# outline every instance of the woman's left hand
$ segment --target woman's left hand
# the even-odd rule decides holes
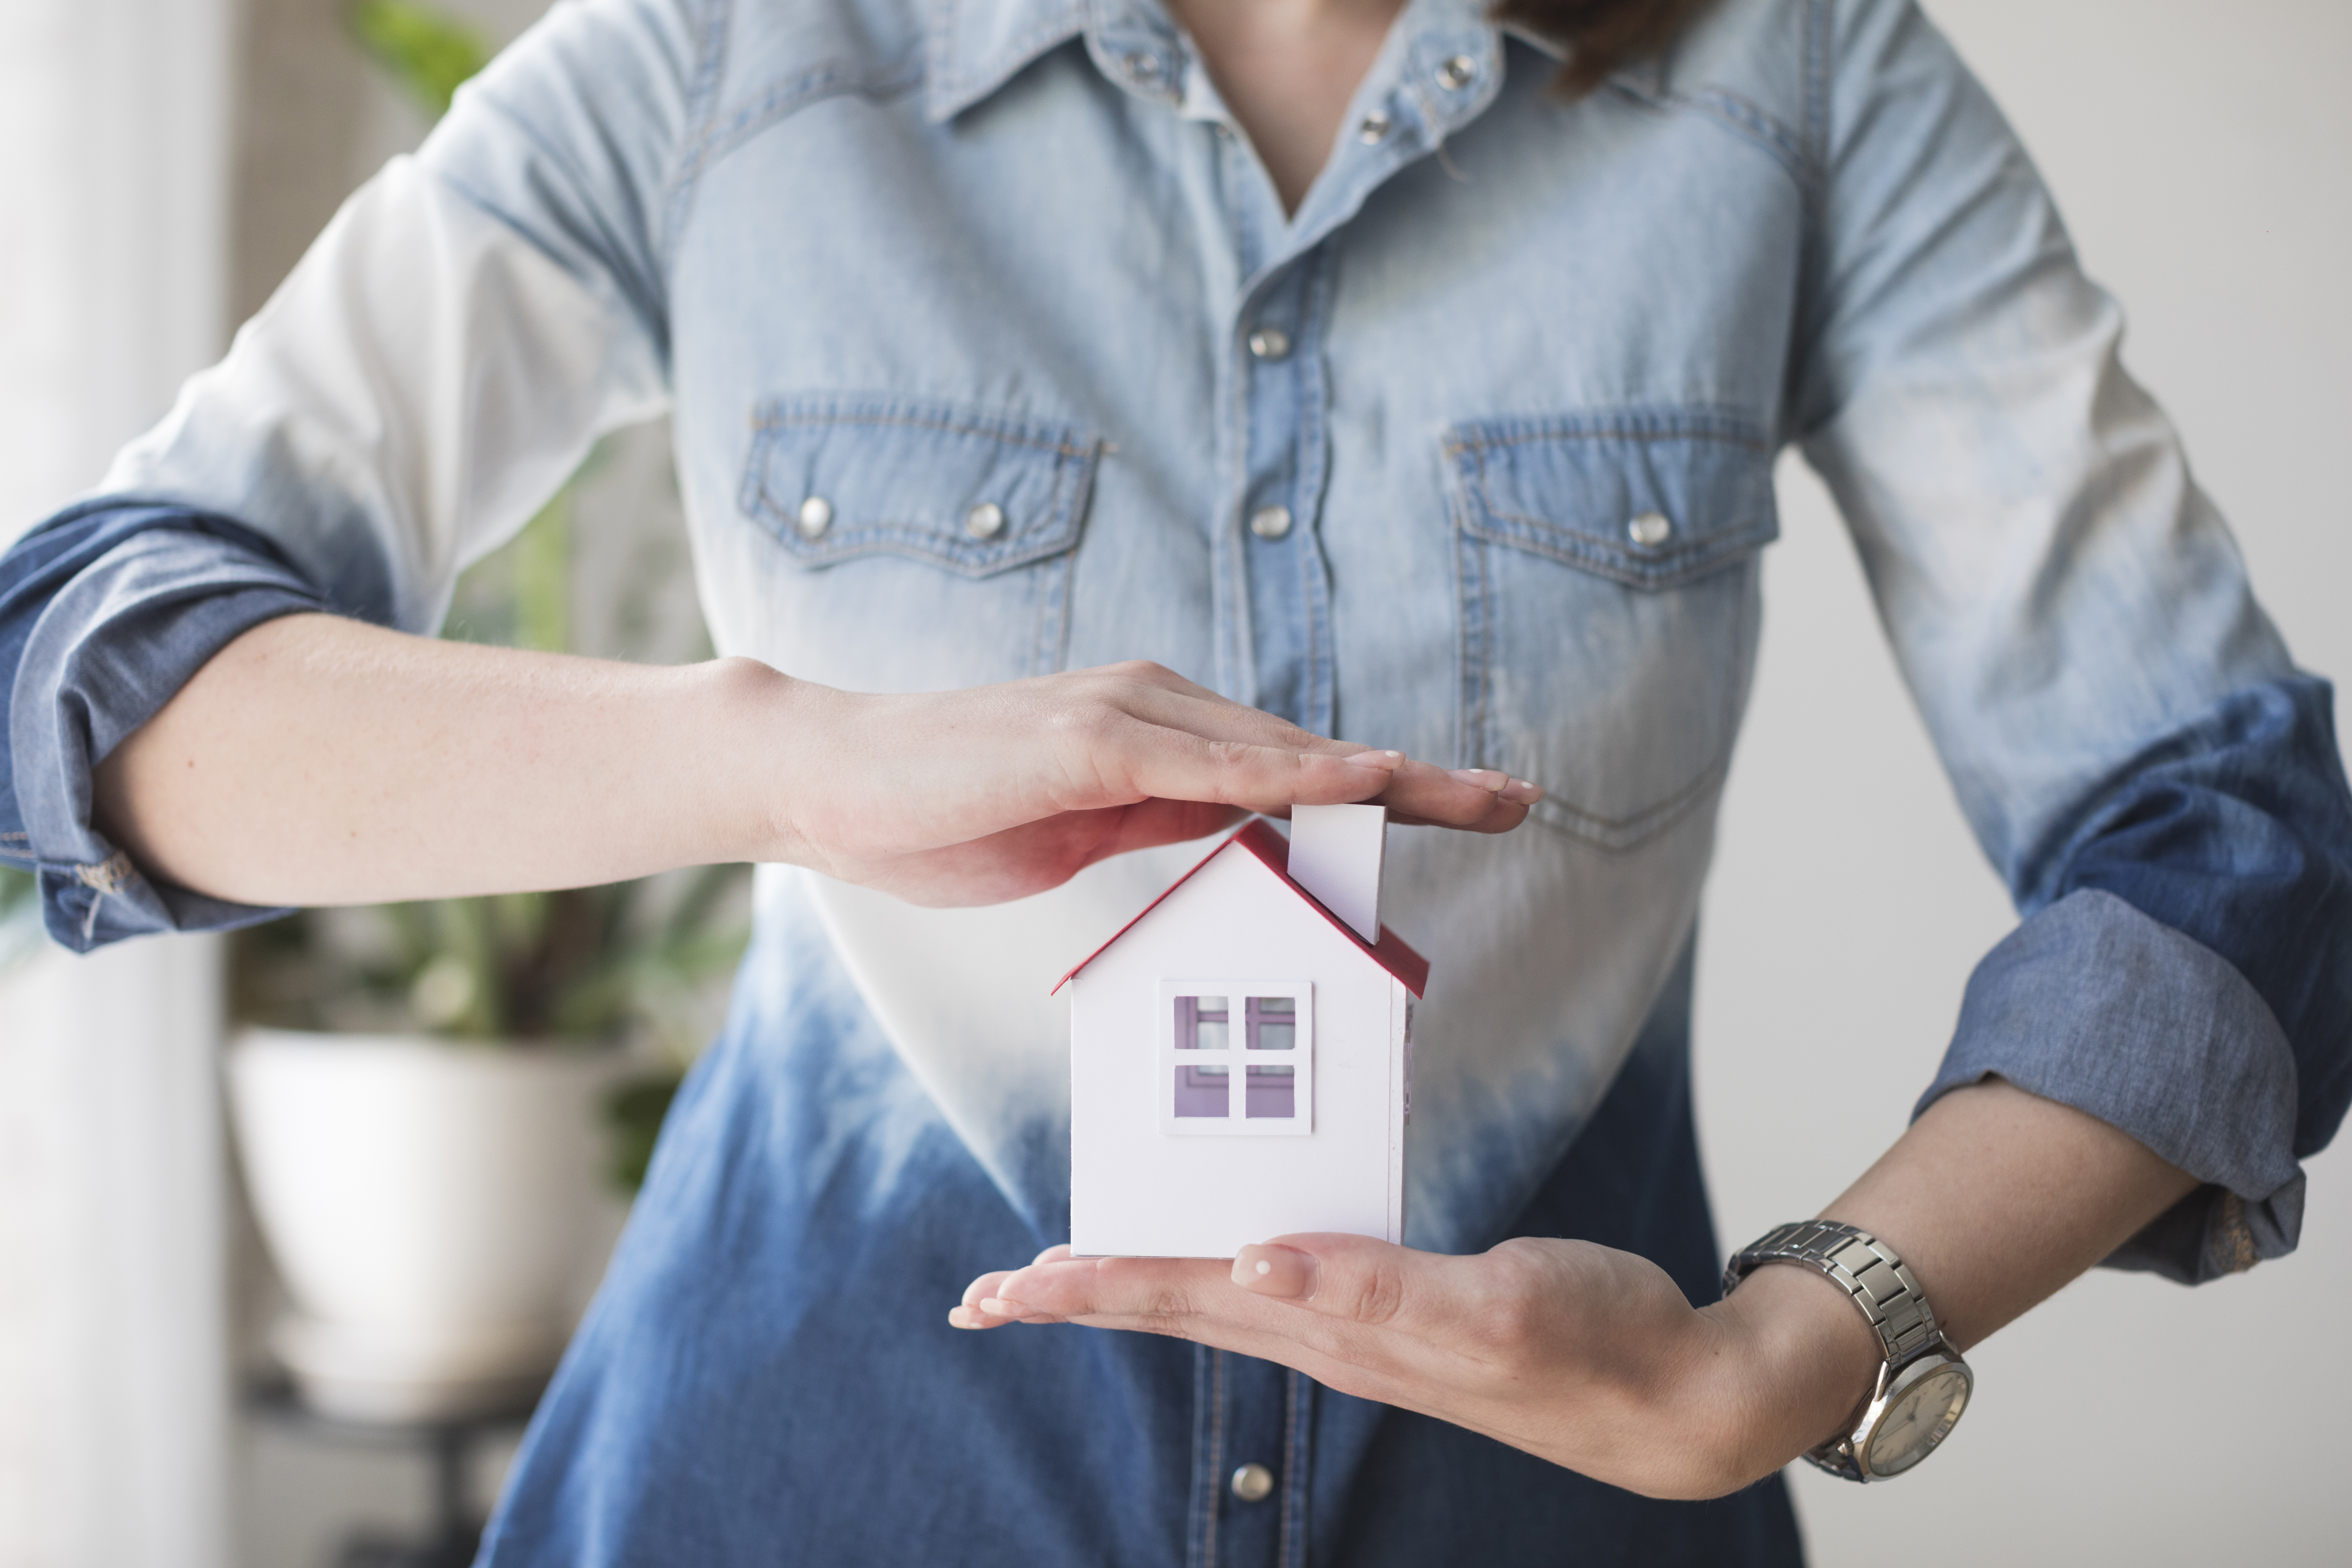
[[[1167,1334],[1283,1363],[1333,1389],[1449,1421],[1612,1484],[1655,1497],[1717,1497],[1762,1477],[1823,1436],[1867,1388],[1876,1345],[1849,1304],[1796,1269],[1761,1269],[1728,1301],[1696,1310],[1664,1270],[1636,1256],[1581,1241],[1514,1238],[1482,1255],[1449,1258],[1349,1235],[1298,1235],[1244,1248],[1234,1261],[1133,1258],[1077,1259],[1057,1246],[1024,1268],[982,1276],[950,1315],[963,1329],[1057,1321]]]

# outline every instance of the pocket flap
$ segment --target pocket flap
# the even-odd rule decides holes
[[[1621,410],[1595,416],[1505,419],[1467,423],[1449,428],[1444,442],[1463,527],[1470,534],[1544,555],[1641,589],[1673,587],[1727,565],[1779,536],[1770,448],[1762,433],[1743,420],[1707,410]]]
[[[794,558],[811,568],[885,552],[919,558],[968,577],[980,578],[1064,552],[1076,543],[1101,441],[1070,426],[999,416],[952,405],[881,396],[835,395],[776,400],[759,406],[741,501]]]

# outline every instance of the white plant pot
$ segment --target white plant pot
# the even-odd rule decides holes
[[[263,1233],[295,1305],[273,1331],[272,1345],[312,1407],[345,1418],[383,1421],[446,1418],[494,1408],[523,1393],[552,1369],[615,1237],[620,1205],[603,1176],[609,1147],[599,1120],[599,1097],[626,1068],[620,1052],[463,1045],[419,1037],[320,1034],[254,1028],[242,1031],[227,1056],[230,1097],[249,1188]]]

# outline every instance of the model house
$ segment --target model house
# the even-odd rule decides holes
[[[1405,1133],[1411,1098],[1411,1006],[1425,988],[1428,963],[1379,922],[1386,813],[1380,806],[1297,806],[1288,840],[1262,818],[1228,838],[1066,977],[1072,993],[1072,1248],[1081,1256],[1230,1257],[1245,1244],[1292,1232],[1340,1231],[1402,1240]]]

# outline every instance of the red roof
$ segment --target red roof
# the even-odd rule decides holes
[[[1254,817],[1245,826],[1213,849],[1133,919],[1065,974],[1049,994],[1056,994],[1066,983],[1125,934],[1219,854],[1237,847],[1250,852],[1307,905],[1381,967],[1405,985],[1417,998],[1425,995],[1429,962],[1383,925],[1378,944],[1366,943],[1358,932],[1333,914],[1304,887],[1291,878],[1287,870],[1288,843],[1264,817]]]

